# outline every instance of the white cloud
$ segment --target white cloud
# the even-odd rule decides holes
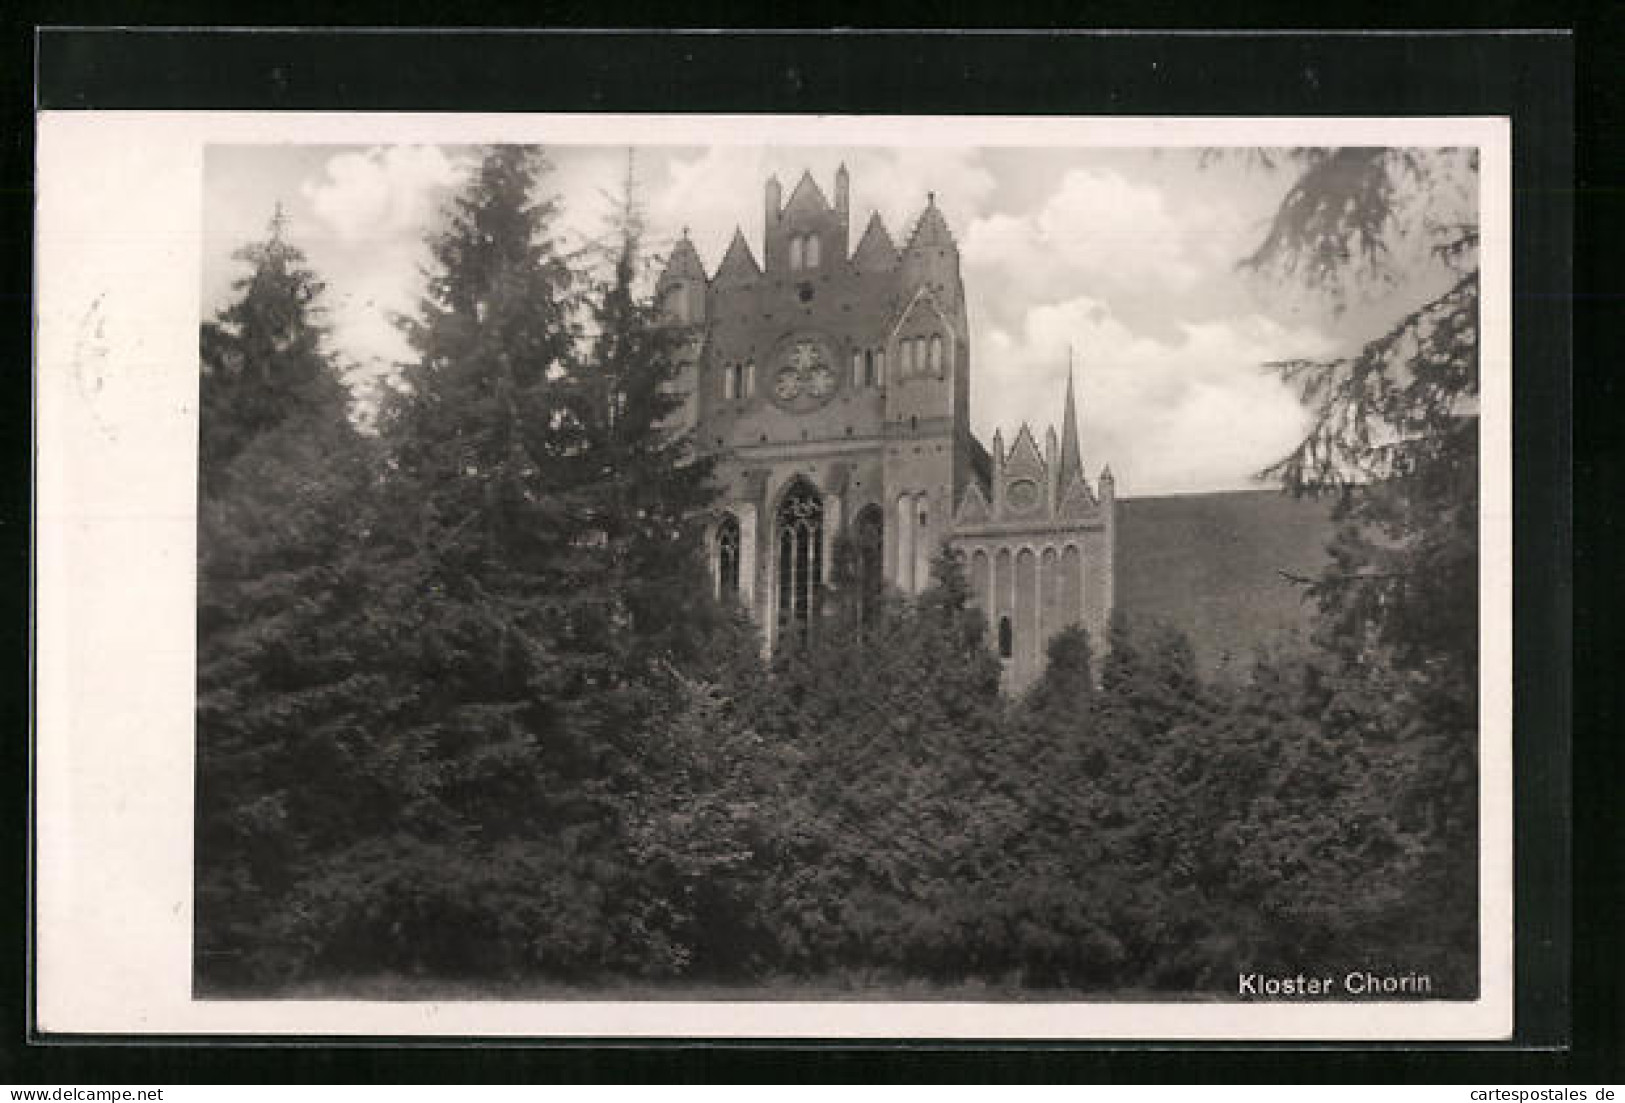
[[[403,235],[420,236],[425,226],[429,224],[445,191],[459,184],[467,167],[463,161],[438,146],[394,146],[337,154],[327,161],[324,177],[301,185],[304,197],[333,234],[346,244],[398,241]]]
[[[971,399],[978,433],[987,441],[996,426],[1009,438],[1022,420],[1029,420],[1040,437],[1047,424],[1059,425],[1069,345],[1074,347],[1083,451],[1091,478],[1108,462],[1118,477],[1119,493],[1145,495],[1248,485],[1252,475],[1295,445],[1305,426],[1304,411],[1293,393],[1261,365],[1273,359],[1326,355],[1334,346],[1316,330],[1289,329],[1257,313],[1226,321],[1181,324],[1174,338],[1149,337],[1125,326],[1101,300],[1081,296],[1028,309],[1016,330],[993,329],[978,344]]]
[[[964,237],[963,252],[968,280],[990,289],[986,312],[995,324],[1012,324],[1019,311],[1036,302],[1054,302],[1085,294],[1107,301],[1120,311],[1142,305],[1166,312],[1177,297],[1192,294],[1241,255],[1248,227],[1233,209],[1186,195],[1175,204],[1156,186],[1132,182],[1112,169],[1094,167],[1070,169],[1042,206],[1025,214],[995,213],[971,223]]]
[[[412,353],[394,319],[414,310],[423,291],[422,269],[430,262],[425,236],[438,221],[441,207],[466,177],[472,161],[460,151],[428,146],[396,146],[338,153],[327,159],[320,175],[299,187],[311,213],[307,250],[317,272],[333,275],[326,304],[334,346],[359,369],[353,379],[362,389]]]

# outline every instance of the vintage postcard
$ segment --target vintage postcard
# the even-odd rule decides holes
[[[44,112],[39,128],[37,1018],[42,1033],[571,1037],[1038,1039],[1504,1039],[1512,1034],[1510,170],[1506,119],[1179,119]]]

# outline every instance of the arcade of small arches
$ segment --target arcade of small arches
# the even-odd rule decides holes
[[[958,541],[965,552],[973,603],[986,614],[999,655],[1021,684],[1042,669],[1047,641],[1065,626],[1088,622],[1086,558],[1082,538],[1059,536],[1056,540],[1038,541],[972,537]],[[818,619],[824,587],[834,571],[836,521],[840,514],[839,497],[822,494],[805,478],[797,477],[785,487],[771,516],[767,601],[762,609],[769,642],[804,636]],[[723,513],[713,527],[711,545],[712,577],[716,595],[754,605],[755,507],[741,502]],[[934,539],[927,494],[915,492],[898,495],[892,517],[894,565],[889,581],[905,594],[918,594],[929,584],[930,559],[941,539]],[[856,511],[849,528],[854,558],[852,564],[865,619],[876,606],[884,588],[887,515],[872,501]]]
[[[939,378],[944,374],[944,342],[941,334],[933,334],[928,337],[905,338],[898,342],[901,374],[906,377],[918,374],[930,374]]]
[[[1085,603],[1086,583],[1085,557],[1081,545],[1072,539],[1058,542],[984,545],[969,548],[969,578],[973,601],[985,613],[995,633],[1000,657],[1034,671],[1041,668],[1048,639],[1067,625],[1087,622]]]

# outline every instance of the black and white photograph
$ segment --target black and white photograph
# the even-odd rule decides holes
[[[1259,1031],[1504,1036],[1509,965],[1506,308],[1504,131],[1479,119],[1233,126],[759,119],[649,118],[382,126],[202,127],[174,302],[192,304],[192,361],[165,370],[191,402],[162,431],[190,480],[168,498],[175,600],[125,615],[182,641],[162,685],[190,688],[165,742],[189,774],[165,789],[169,877],[185,904],[161,916],[164,967],[190,1014],[242,1028],[299,1007],[299,1030],[359,1006],[352,1029],[435,1030],[454,1009],[469,1033],[495,1008],[543,1007],[554,1031],[732,1033],[880,1033],[879,1009],[923,1014],[924,1033],[1081,1037],[1154,1031],[1218,1036],[1256,1012]],[[100,448],[120,445],[97,405],[119,387],[113,309],[86,294],[66,325],[67,398]]]

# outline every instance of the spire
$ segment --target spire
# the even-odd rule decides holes
[[[1058,484],[1064,491],[1074,479],[1081,478],[1083,472],[1075,407],[1072,359],[1072,353],[1069,345],[1068,356],[1068,375],[1064,406]]]

